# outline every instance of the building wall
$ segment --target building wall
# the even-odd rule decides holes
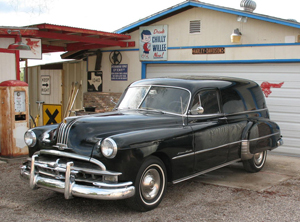
[[[10,44],[14,42],[14,38],[0,38],[0,82],[2,82],[8,80],[15,80],[17,79],[16,72],[17,74],[16,65],[16,53],[19,53],[12,50],[9,50],[7,49],[9,45]]]
[[[249,18],[246,23],[237,21],[237,16],[231,14],[200,8],[193,8],[157,22],[151,25],[168,25],[168,62],[195,61],[215,62],[220,61],[227,63],[238,62],[257,62],[275,60],[283,60],[277,62],[289,62],[294,59],[300,59],[299,52],[300,44],[290,43],[290,38],[297,40],[300,30],[296,28]],[[131,41],[135,41],[136,45],[134,48],[122,48],[116,47],[103,50],[102,64],[103,78],[103,92],[121,92],[132,82],[142,78],[141,73],[142,66],[139,60],[139,30],[136,31],[129,33],[132,37]],[[109,55],[112,50],[117,50],[121,52],[123,58],[121,64],[128,64],[128,81],[111,81],[111,64],[109,61]],[[212,54],[192,55],[192,48],[197,47],[225,47],[225,54]],[[189,34],[189,23],[193,20],[201,20],[201,34]],[[235,28],[239,28],[242,35],[240,44],[231,43],[230,36]],[[92,71],[94,67],[96,57],[89,57],[89,70]]]
[[[7,49],[10,44],[15,42],[15,39],[13,38],[1,38],[0,36],[0,48]]]
[[[242,34],[241,44],[284,43],[286,36],[296,36],[300,34],[300,30],[295,28],[290,27],[255,19],[249,18],[246,23],[237,21],[237,16],[232,14],[224,13],[201,8],[194,8],[155,23],[155,25],[169,24],[169,46],[184,46],[207,45],[231,45],[230,36],[234,29],[238,28]],[[189,22],[193,20],[201,20],[201,34],[189,34]]]
[[[15,53],[1,52],[1,49],[0,52],[0,83],[7,80],[15,80],[16,78],[16,72]]]

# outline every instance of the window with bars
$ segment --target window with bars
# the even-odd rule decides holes
[[[201,21],[199,20],[192,20],[194,21],[190,21],[190,27],[189,32],[192,33],[200,33],[201,27]]]

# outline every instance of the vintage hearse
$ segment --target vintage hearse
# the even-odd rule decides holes
[[[146,79],[132,83],[124,92],[115,108],[112,112],[91,115],[65,118],[59,125],[49,125],[30,129],[25,134],[25,141],[29,148],[30,159],[21,167],[21,176],[29,180],[31,189],[35,189],[40,187],[63,193],[66,199],[74,197],[82,197],[103,200],[125,199],[130,206],[137,210],[144,211],[153,209],[159,205],[165,193],[168,181],[175,184],[236,162],[241,162],[247,172],[257,172],[261,170],[266,162],[267,150],[272,150],[283,143],[279,126],[269,119],[269,114],[263,93],[258,84],[252,81],[243,79],[224,77],[189,76],[185,77]]]

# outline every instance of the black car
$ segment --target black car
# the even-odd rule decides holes
[[[21,177],[29,179],[31,188],[35,189],[40,187],[63,193],[67,200],[74,196],[105,200],[127,199],[128,204],[135,209],[145,211],[153,209],[159,205],[166,191],[167,181],[175,184],[236,162],[241,161],[247,172],[257,172],[261,170],[266,162],[267,150],[272,150],[282,144],[280,129],[278,125],[270,120],[264,96],[259,85],[252,81],[243,79],[223,77],[190,76],[186,77],[146,79],[132,83],[124,92],[114,110],[111,112],[92,115],[66,118],[58,125],[48,125],[28,130],[25,134],[25,141],[29,148],[29,160],[21,167]]]

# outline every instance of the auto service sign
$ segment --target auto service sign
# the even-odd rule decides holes
[[[20,50],[20,58],[35,59],[42,59],[42,46],[41,39],[29,38],[22,38],[22,42],[27,45],[30,46],[30,50]]]
[[[139,31],[140,35],[140,42],[139,40],[140,45],[139,49],[140,59],[142,61],[152,61],[163,60],[167,60],[168,53],[167,49],[168,43],[168,26],[166,25],[161,25],[159,26],[152,26],[140,27]]]

